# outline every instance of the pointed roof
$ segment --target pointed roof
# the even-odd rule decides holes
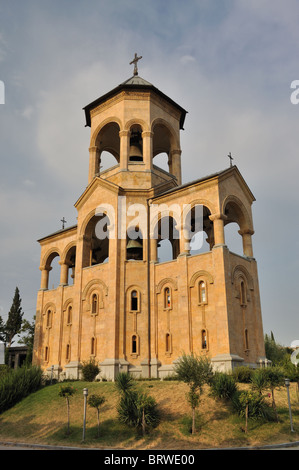
[[[122,83],[104,95],[103,95],[94,101],[83,108],[85,112],[86,122],[85,127],[91,127],[91,119],[90,114],[91,110],[98,106],[105,101],[123,91],[132,90],[152,91],[158,95],[180,111],[181,115],[180,120],[180,128],[183,129],[185,118],[187,111],[162,92],[149,82],[144,79],[138,75],[134,75]]]

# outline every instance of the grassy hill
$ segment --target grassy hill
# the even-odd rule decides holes
[[[197,431],[195,435],[190,435],[191,419],[191,411],[186,399],[187,385],[176,381],[140,381],[137,386],[155,398],[162,413],[162,420],[158,427],[150,432],[144,437],[137,435],[135,430],[126,427],[119,423],[116,408],[118,397],[112,382],[89,382],[77,381],[72,383],[77,392],[70,400],[70,435],[66,436],[67,422],[67,413],[66,400],[58,396],[60,384],[45,387],[24,399],[15,406],[0,415],[0,441],[10,441],[56,445],[127,449],[178,449],[182,450],[221,447],[253,446],[295,441],[299,441],[299,404],[296,392],[296,384],[292,383],[290,389],[293,419],[294,434],[290,429],[287,393],[284,387],[274,393],[280,419],[279,423],[273,422],[249,421],[248,432],[244,433],[244,420],[234,413],[230,404],[213,398],[209,394],[208,386],[204,389],[197,415]],[[107,400],[101,408],[100,423],[100,437],[97,437],[97,417],[95,408],[87,407],[86,437],[83,444],[82,439],[83,411],[83,390],[87,386],[89,394],[96,393],[103,394]],[[246,385],[238,384],[239,388],[246,388]]]

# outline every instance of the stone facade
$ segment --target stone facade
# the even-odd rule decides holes
[[[187,184],[182,184],[180,134],[184,124],[186,111],[150,83],[136,75],[84,108],[87,126],[91,127],[88,186],[75,204],[78,214],[76,226],[64,229],[40,239],[41,253],[41,285],[37,299],[36,326],[33,362],[50,371],[53,365],[55,374],[68,378],[79,378],[82,362],[94,359],[100,364],[101,376],[113,380],[119,371],[128,371],[136,376],[164,377],[172,373],[173,366],[182,353],[195,353],[208,356],[217,370],[229,370],[238,365],[260,366],[266,362],[264,346],[257,267],[252,248],[253,225],[251,207],[254,197],[236,166]],[[225,243],[225,225],[236,221],[243,241],[243,256],[234,254]],[[209,251],[197,254],[190,254],[190,241],[199,225],[209,244]],[[48,280],[52,262],[58,255],[60,266],[60,286],[49,290]],[[164,263],[159,260],[159,246],[167,239],[172,251],[172,259]],[[115,166],[101,172],[101,154],[108,150],[115,158]],[[168,155],[169,172],[154,165],[154,157],[162,152]],[[202,210],[202,218],[197,218],[197,209]],[[166,237],[163,230],[166,225],[170,229]]]

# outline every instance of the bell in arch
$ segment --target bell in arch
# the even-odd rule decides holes
[[[133,131],[132,130],[130,139],[129,160],[131,162],[142,162],[143,160],[142,145],[142,139],[141,132],[139,131]]]
[[[142,260],[143,258],[143,246],[142,242],[138,239],[129,239],[127,245],[127,259]]]

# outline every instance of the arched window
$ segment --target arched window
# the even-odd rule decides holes
[[[202,346],[201,345],[202,349],[207,349],[207,334],[206,330],[202,330],[201,338]]]
[[[136,290],[133,290],[131,293],[131,311],[137,311],[139,310],[138,293]]]
[[[164,308],[167,309],[171,309],[172,307],[171,291],[169,287],[166,287],[164,290]]]
[[[246,289],[245,282],[242,280],[240,284],[240,304],[244,306],[245,304],[246,306]]]
[[[67,323],[68,325],[72,324],[72,306],[69,306],[67,310]]]
[[[51,328],[52,326],[52,311],[50,309],[47,311],[46,322],[46,326],[47,328]]]
[[[132,354],[137,354],[137,337],[138,336],[134,335],[132,337]]]
[[[200,281],[198,285],[198,290],[199,302],[200,304],[205,303],[207,303],[207,296],[206,283],[204,281]]]
[[[97,314],[98,312],[98,298],[97,294],[93,294],[92,297],[92,308],[91,313],[93,314]]]
[[[91,339],[91,355],[94,356],[96,355],[96,339],[97,338],[93,337]]]

